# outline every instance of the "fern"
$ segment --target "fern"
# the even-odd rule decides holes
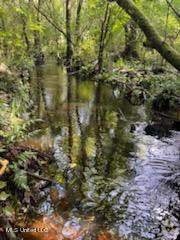
[[[18,189],[26,190],[29,191],[29,188],[27,180],[27,175],[25,171],[20,169],[17,167],[14,173],[14,182]]]
[[[13,172],[13,181],[17,187],[18,189],[25,190],[29,190],[29,188],[27,180],[27,174],[25,170],[21,169],[26,163],[30,158],[36,158],[36,153],[31,151],[24,151],[24,152],[19,154],[17,158],[17,161],[10,166],[10,167]]]
[[[24,151],[24,152],[19,154],[18,157],[17,161],[18,159],[18,165],[23,166],[27,161],[27,160],[31,158],[36,159],[37,153],[36,153],[32,151]]]

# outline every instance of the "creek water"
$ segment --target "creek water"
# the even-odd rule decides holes
[[[64,182],[58,186],[60,192],[67,191],[71,203],[71,207],[68,213],[68,219],[82,219],[88,216],[95,216],[95,227],[101,229],[105,228],[115,232],[118,239],[138,240],[143,239],[175,240],[179,233],[180,224],[178,219],[179,199],[177,188],[180,178],[180,136],[179,132],[172,131],[172,136],[160,139],[145,134],[144,129],[150,119],[150,114],[147,106],[133,106],[123,97],[120,89],[89,80],[83,80],[67,75],[65,68],[50,63],[36,69],[33,75],[32,84],[33,97],[36,104],[35,113],[38,118],[43,119],[41,135],[36,139],[43,147],[51,146],[53,150],[56,163],[50,171],[51,177],[53,171],[56,178]],[[39,212],[44,216],[53,214],[55,210],[52,206],[51,199],[48,194],[46,199],[39,204]],[[135,130],[131,130],[135,124]],[[62,215],[62,209],[59,214]]]

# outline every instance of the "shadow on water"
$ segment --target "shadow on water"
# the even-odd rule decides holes
[[[119,89],[91,81],[83,81],[68,75],[63,67],[51,63],[36,69],[32,81],[33,97],[37,106],[35,110],[37,117],[43,119],[42,134],[39,138],[39,142],[45,138],[53,146],[56,165],[53,176],[63,176],[67,193],[71,206],[66,217],[70,218],[83,216],[85,217],[94,215],[96,219],[96,225],[117,232],[120,239],[146,239],[175,240],[179,230],[179,216],[177,212],[179,208],[179,198],[177,189],[180,179],[179,171],[180,167],[180,151],[179,132],[174,132],[170,138],[159,139],[146,135],[143,130],[148,120],[148,109],[143,106],[133,107],[123,98]],[[39,211],[46,216],[54,213],[52,199],[49,189],[47,191],[47,198],[39,207]],[[132,123],[137,125],[135,132],[131,133]],[[111,239],[110,236],[102,239]],[[60,187],[59,192],[63,191]]]

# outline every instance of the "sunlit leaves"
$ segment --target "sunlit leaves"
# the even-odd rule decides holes
[[[26,13],[23,9],[19,7],[15,7],[15,11],[19,14],[24,15],[26,15]]]
[[[3,181],[0,181],[0,190],[6,187],[7,183]]]
[[[95,138],[91,137],[88,137],[86,141],[86,153],[88,158],[89,156],[89,158],[94,156],[95,154]]]
[[[115,128],[117,124],[118,119],[117,114],[116,112],[107,112],[105,117],[107,122],[107,126],[110,128]]]
[[[0,201],[6,201],[9,197],[10,195],[5,192],[5,191],[1,191],[3,192],[0,192]]]
[[[29,29],[32,31],[37,31],[42,33],[44,30],[44,26],[42,24],[34,23],[30,23],[29,25]]]
[[[3,16],[5,12],[3,8],[4,7],[0,7],[0,16]]]
[[[89,85],[89,83],[86,84],[85,82],[79,86],[79,96],[80,96],[82,100],[88,101],[92,99],[93,97],[93,85]],[[87,86],[88,84],[88,88]]]
[[[80,148],[80,139],[78,135],[74,133],[72,137],[72,141],[73,143],[71,153],[71,158],[73,163],[76,162],[77,162]]]
[[[89,62],[92,58],[93,61],[94,57],[95,55],[96,57],[96,49],[95,47],[96,43],[95,39],[88,36],[88,38],[84,40],[81,44],[80,53],[80,57],[81,57],[86,60],[86,58]]]

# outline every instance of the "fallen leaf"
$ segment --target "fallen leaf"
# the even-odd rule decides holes
[[[5,159],[1,159],[0,162],[1,167],[0,168],[0,176],[4,174],[9,163],[9,161]]]

